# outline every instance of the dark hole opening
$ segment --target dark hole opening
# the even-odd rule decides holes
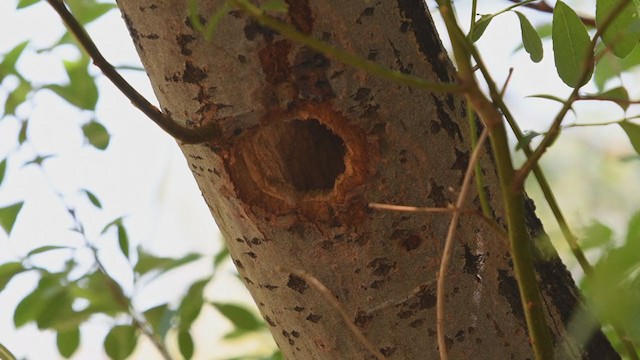
[[[290,183],[297,191],[324,190],[332,189],[338,176],[345,171],[344,157],[345,153],[345,146],[341,138],[335,135],[332,131],[315,119],[305,121],[299,120],[293,120],[286,124],[286,130],[282,132],[277,146],[281,161],[281,169],[284,180]]]

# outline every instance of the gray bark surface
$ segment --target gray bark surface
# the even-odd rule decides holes
[[[218,121],[225,134],[221,141],[181,147],[213,215],[225,237],[234,262],[286,359],[369,359],[374,357],[349,329],[337,310],[301,272],[312,276],[329,289],[365,337],[389,359],[438,359],[435,326],[436,276],[450,215],[373,211],[366,206],[371,202],[442,208],[455,201],[471,153],[463,97],[456,95],[438,95],[391,82],[352,68],[284,38],[236,10],[223,18],[209,43],[189,23],[186,0],[121,0],[117,1],[164,112],[192,127]],[[532,355],[506,241],[476,215],[463,215],[455,239],[455,251],[447,280],[446,336],[450,359],[532,359]],[[421,0],[375,1],[288,1],[289,13],[276,15],[302,32],[393,69],[443,82],[453,82],[453,68]],[[618,357],[599,332],[586,347],[562,346],[567,324],[579,303],[574,284],[560,261],[554,258],[537,262],[549,323],[563,358],[609,359]],[[494,213],[499,223],[504,223],[503,205],[489,152],[481,160]],[[199,1],[203,22],[221,6],[222,1]],[[533,209],[529,209],[532,233],[543,233]],[[476,193],[467,201],[467,207],[478,209]]]

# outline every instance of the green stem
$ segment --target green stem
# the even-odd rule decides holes
[[[490,219],[492,218],[492,211],[485,190],[485,184],[480,161],[477,161],[474,165],[476,187],[482,211],[484,216]],[[475,113],[469,102],[466,103],[466,111],[470,130],[471,148],[476,149],[478,140],[477,133],[477,127]]]
[[[537,163],[533,165],[532,170],[545,199],[549,206],[570,249],[587,277],[593,276],[593,267],[588,261],[575,236],[571,230],[561,210],[553,192],[544,173]],[[476,48],[471,47],[472,55],[488,86],[492,100],[498,107],[505,117],[517,140],[522,144],[524,135],[509,109],[504,102],[502,97],[485,64]],[[624,328],[615,322],[609,321],[609,322],[624,346],[631,360],[640,360],[634,346],[628,338],[627,334]],[[527,144],[522,147],[524,152],[527,157],[531,156],[532,152],[531,147]],[[597,126],[607,125],[621,122],[625,119],[619,121],[598,123]],[[588,126],[586,123],[580,126]]]
[[[518,282],[519,291],[534,354],[537,359],[554,359],[554,349],[548,329],[541,295],[538,288],[531,249],[531,240],[526,230],[523,193],[513,186],[515,173],[512,161],[505,128],[500,114],[492,103],[481,92],[475,80],[470,60],[471,53],[468,49],[466,41],[451,10],[450,0],[439,0],[440,12],[443,18],[452,42],[452,46],[458,69],[458,76],[463,85],[467,85],[465,95],[490,132],[495,161],[498,172],[501,191],[503,195],[509,235],[509,240],[514,269]],[[445,334],[438,334],[440,339]],[[440,349],[441,358],[444,350]]]
[[[10,350],[7,349],[4,345],[0,343],[0,359],[5,360],[16,360],[16,357],[12,354]]]

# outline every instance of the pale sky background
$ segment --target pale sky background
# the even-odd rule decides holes
[[[113,135],[107,151],[101,152],[82,144],[80,125],[90,119],[92,114],[78,111],[49,91],[42,91],[19,109],[19,115],[30,117],[29,143],[19,152],[11,155],[6,179],[0,190],[0,207],[24,200],[25,205],[9,239],[0,233],[0,263],[12,260],[43,244],[81,245],[80,239],[68,231],[71,221],[51,189],[62,192],[68,201],[78,206],[78,212],[92,240],[100,245],[102,257],[110,270],[126,284],[131,280],[118,267],[125,265],[112,236],[98,237],[103,225],[124,214],[131,241],[161,256],[177,256],[197,251],[211,256],[220,249],[220,236],[182,155],[174,141],[140,113],[95,68],[91,71],[97,75],[100,93],[96,116]],[[545,156],[548,177],[556,187],[561,207],[576,229],[597,218],[622,230],[627,220],[640,205],[640,161],[618,162],[617,158],[634,153],[627,139],[618,127],[570,129]],[[515,68],[506,97],[523,129],[545,130],[559,106],[547,100],[523,98],[528,95],[543,93],[565,96],[571,91],[555,75],[550,42],[545,42],[545,58],[540,64],[533,64],[525,52],[513,52],[520,41],[520,28],[515,14],[504,14],[492,22],[479,45],[499,85],[505,80],[509,66]],[[0,2],[0,54],[24,40],[32,39],[19,64],[21,72],[38,83],[67,81],[61,59],[76,59],[77,53],[69,47],[57,48],[53,53],[35,54],[35,49],[48,46],[62,34],[62,25],[54,11],[44,3],[16,12],[14,0]],[[33,289],[35,276],[21,275],[0,293],[0,341],[20,357],[31,359],[56,359],[55,340],[51,333],[39,332],[32,324],[16,331],[12,326],[12,313],[17,302]],[[114,65],[137,65],[139,61],[119,13],[114,11],[89,26],[89,31],[107,59]],[[210,268],[205,260],[168,276],[163,282],[142,293],[137,306],[142,310],[163,301],[179,299],[191,282],[207,275]],[[195,359],[220,358],[224,355],[243,354],[228,346],[212,350],[211,341],[230,328],[214,311],[208,311],[196,324],[196,352]],[[233,268],[227,263],[217,280],[206,291],[209,298],[250,303],[247,292],[233,277]],[[82,344],[74,359],[101,359],[104,331],[99,321],[83,327]],[[593,103],[576,106],[581,122],[615,120],[624,115],[618,106]],[[9,118],[0,121],[0,161],[15,147],[18,122]],[[149,99],[155,99],[145,73],[128,71],[122,74]],[[545,225],[560,248],[564,247],[556,226],[541,198],[535,198]],[[33,157],[37,154],[57,154],[44,164],[45,175],[35,167],[21,168],[22,164]],[[97,194],[105,208],[97,212],[76,190],[86,188]],[[480,1],[479,13],[492,13],[510,4],[506,1]],[[59,256],[47,257],[44,266],[59,267],[69,254],[61,252]],[[242,346],[269,349],[270,340],[265,336]],[[0,105],[16,81],[8,78],[0,87]],[[152,359],[147,345],[139,348],[133,358]],[[624,80],[626,84],[639,83],[637,73]],[[536,21],[550,21],[550,15],[535,14]],[[590,9],[595,1],[582,1],[583,9]],[[467,8],[458,6],[468,24]],[[637,89],[630,89],[632,98],[640,97]],[[88,254],[80,253],[80,259],[89,259]],[[463,6],[470,1],[457,1]]]

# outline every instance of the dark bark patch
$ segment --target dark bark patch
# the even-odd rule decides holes
[[[373,268],[373,275],[378,276],[387,276],[392,269],[395,269],[397,262],[392,262],[386,258],[376,258],[367,265],[368,267]]]
[[[316,52],[303,46],[296,55],[293,66],[294,84],[298,92],[299,98],[320,101],[328,100],[336,96],[327,77],[326,73],[330,65],[329,59],[323,54]]]
[[[366,7],[359,16],[357,20],[356,21],[357,24],[362,24],[364,16],[365,17],[369,17],[374,15],[375,9],[374,7]]]
[[[392,355],[396,351],[396,347],[387,347],[383,348],[380,348],[379,350],[384,356],[388,357]]]
[[[274,290],[279,288],[280,287],[275,285],[269,284],[264,284],[263,287],[269,290]]]
[[[366,312],[362,311],[358,311],[358,312],[355,317],[354,320],[355,325],[361,328],[364,328],[368,326],[372,320],[373,320],[374,316]]]
[[[297,312],[301,312],[304,311],[305,307],[300,306],[296,306],[292,309]]]
[[[464,271],[469,274],[476,275],[480,270],[483,264],[484,259],[482,255],[475,255],[471,250],[467,244],[464,244],[465,254],[465,258]]]
[[[308,35],[312,33],[314,21],[308,0],[286,0],[288,7],[288,13],[290,18],[292,22],[301,33]]]
[[[272,30],[267,27],[263,26],[252,20],[251,19],[244,28],[244,33],[246,40],[253,41],[258,35],[262,35],[266,41],[271,41],[276,33]]]
[[[262,242],[262,240],[258,238],[255,238],[255,237],[251,239],[251,243],[255,245],[260,245]]]
[[[311,321],[309,322],[317,323],[321,320],[323,316],[321,315],[319,315],[311,313],[306,317],[306,320]]]
[[[267,323],[272,327],[276,327],[276,323],[268,316],[265,316],[264,318]]]
[[[430,63],[439,80],[445,82],[451,82],[450,76],[451,68],[441,55],[445,51],[435,29],[433,22],[426,9],[424,1],[408,0],[397,0],[398,6],[401,12],[406,19],[410,21],[410,26],[407,27],[407,32],[410,28],[415,35],[415,39],[421,52]]]
[[[243,269],[244,267],[245,266],[241,263],[242,262],[236,259],[233,259],[233,263],[235,264],[238,269]]]
[[[293,274],[290,274],[289,277],[287,285],[288,287],[301,294],[305,294],[303,293],[308,289],[308,285],[304,279]]]
[[[461,170],[459,171],[465,172],[468,166],[470,157],[468,150],[467,152],[459,151],[458,149],[454,149],[455,151],[455,160],[452,166],[451,167],[452,170]]]
[[[371,288],[374,289],[378,289],[382,287],[382,285],[387,281],[385,280],[376,280],[369,284],[370,289]]]
[[[176,36],[176,40],[178,45],[180,48],[181,54],[188,56],[192,55],[193,51],[192,50],[188,48],[188,45],[196,39],[195,37],[189,34],[181,34]]]
[[[253,252],[246,252],[245,254],[253,259],[256,259],[257,257],[257,255]]]
[[[203,68],[199,68],[189,61],[185,62],[185,69],[182,76],[182,80],[187,83],[196,84],[207,78],[208,74]]]
[[[422,244],[423,240],[422,238],[416,235],[411,235],[403,239],[401,243],[403,248],[407,251],[411,251],[417,249]]]
[[[361,102],[369,100],[370,98],[371,89],[367,88],[359,88],[353,98],[356,101]]]
[[[409,326],[413,328],[417,328],[423,326],[425,322],[425,319],[421,318],[422,319],[417,319],[408,324],[410,325]]]
[[[437,299],[434,293],[433,294],[433,289],[428,288],[424,288],[418,293],[419,305],[419,309],[429,309],[433,308],[436,304]]]
[[[144,50],[143,47],[140,42],[140,36],[137,30],[134,28],[132,23],[130,19],[127,15],[123,13],[122,15],[126,26],[135,45],[136,44],[140,50]]]
[[[447,206],[448,202],[443,186],[438,185],[434,179],[430,179],[430,189],[429,193],[428,198],[431,199],[436,207],[443,207]]]
[[[409,310],[403,310],[405,311],[400,311],[396,316],[400,319],[406,319],[411,317],[416,314],[414,313],[416,312]]]
[[[291,72],[290,68],[291,66],[288,60],[288,55],[291,49],[291,43],[288,41],[280,40],[266,46],[257,53],[260,61],[265,79],[270,84],[275,86],[280,84],[289,80]]]
[[[526,329],[526,323],[523,312],[521,298],[519,293],[517,281],[507,270],[498,270],[498,282],[499,280],[498,293],[506,299],[510,306],[512,312],[520,322],[521,326]]]
[[[458,124],[453,120],[449,114],[444,108],[444,104],[437,96],[432,94],[431,97],[434,102],[436,106],[436,110],[440,126],[446,130],[449,137],[454,138],[457,136],[460,141],[462,141],[462,134]]]

